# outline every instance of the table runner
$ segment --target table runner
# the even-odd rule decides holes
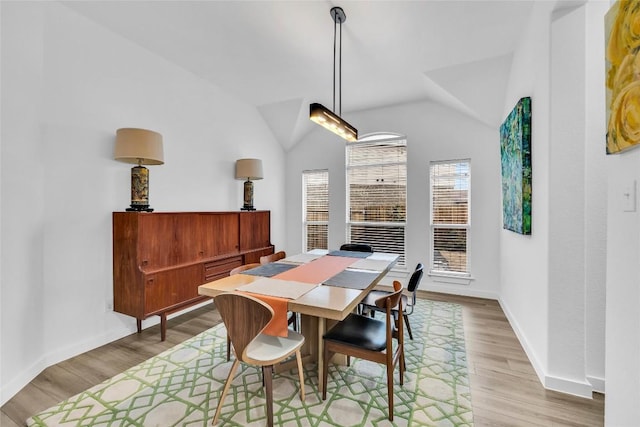
[[[315,260],[274,276],[273,277],[277,279],[294,281],[306,283],[320,284],[338,273],[357,261],[357,259],[353,258],[334,256],[325,256]]]
[[[269,305],[273,310],[274,314],[270,322],[266,326],[262,333],[268,335],[284,337],[288,337],[288,320],[287,311],[288,300],[284,298],[275,297],[262,295],[249,292],[242,292],[262,301]]]

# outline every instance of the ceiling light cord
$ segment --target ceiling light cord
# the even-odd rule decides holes
[[[333,56],[333,105],[332,109],[334,113],[336,110],[336,36],[337,24],[337,20],[335,20],[334,23],[334,33]]]
[[[339,110],[338,114],[341,116],[342,115],[341,110],[341,86],[342,80],[341,76],[342,68],[342,54],[341,56],[342,50],[342,19],[340,19],[340,36],[339,57],[339,106]]]

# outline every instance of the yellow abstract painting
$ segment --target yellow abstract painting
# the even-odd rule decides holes
[[[640,143],[640,0],[618,0],[608,12],[605,18],[606,50],[607,133],[606,148],[607,154],[619,153]]]

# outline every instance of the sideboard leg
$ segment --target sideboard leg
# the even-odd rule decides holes
[[[161,341],[165,341],[166,337],[166,333],[167,319],[166,312],[165,314],[164,312],[160,314],[160,319],[161,319],[160,323],[161,329]]]
[[[136,319],[137,331],[139,333],[141,333],[142,329],[142,320],[140,319]]]

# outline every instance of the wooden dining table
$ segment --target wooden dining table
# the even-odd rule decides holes
[[[374,288],[396,263],[399,255],[383,253],[353,253],[342,251],[314,250],[285,258],[280,261],[200,285],[199,294],[215,298],[220,293],[232,291],[246,291],[263,294],[273,297],[287,298],[287,310],[300,314],[300,329],[305,338],[305,344],[302,349],[304,363],[313,362],[317,364],[318,379],[322,379],[323,361],[323,336],[328,328],[354,311],[370,290]],[[323,387],[320,380],[317,387]]]

